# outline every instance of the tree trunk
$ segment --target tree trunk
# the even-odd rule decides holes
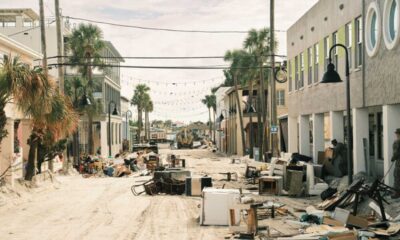
[[[29,149],[28,160],[26,168],[25,180],[30,181],[31,181],[33,177],[35,174],[36,169],[35,168],[35,164],[37,152],[38,142],[38,137],[35,133],[35,130],[33,130],[31,135],[29,141],[30,148]]]
[[[145,133],[145,140],[148,141],[149,141],[149,137],[148,126],[149,128],[148,123],[148,111],[145,110],[145,125],[144,129]]]
[[[6,122],[7,124],[7,119],[4,108],[5,108],[6,103],[0,100],[0,145],[3,139],[3,138],[7,136],[7,131],[5,130]],[[0,148],[0,152],[1,154],[1,150]]]
[[[216,142],[216,112],[213,108],[213,118],[214,122],[213,127],[213,139],[215,145]]]
[[[267,126],[270,126],[267,123],[266,116],[267,118],[267,112],[265,100],[265,85],[263,68],[262,64],[262,59],[260,59],[260,84],[261,96],[262,120],[263,124],[262,139],[261,138],[262,145],[262,149],[260,149],[260,160],[262,161],[264,156],[264,152],[267,150],[266,145],[267,147],[266,140],[266,130]]]
[[[258,131],[258,139],[257,146],[259,149],[260,152],[262,149],[262,136],[263,126],[261,114],[262,115],[260,108],[261,110],[261,99],[260,94],[258,94],[257,99],[257,113]]]
[[[142,123],[142,110],[140,109],[138,109],[138,140],[139,144],[141,141],[141,137]]]
[[[93,117],[92,113],[88,113],[88,154],[93,155],[94,153],[94,148],[93,129]],[[92,72],[92,67],[90,66],[91,62],[91,61],[90,57],[88,60],[89,61],[88,68],[88,88],[89,86],[88,92],[88,96],[92,96],[93,87]],[[90,55],[88,56],[91,57]]]
[[[79,153],[79,137],[78,128],[73,134],[73,152],[74,160],[74,164],[77,164],[78,166],[79,167],[81,163]]]
[[[245,143],[245,135],[243,123],[243,113],[241,107],[241,102],[239,96],[237,80],[237,76],[235,75],[234,77],[235,93],[237,103],[238,107],[239,116],[240,126],[241,137],[242,143],[243,155],[245,155],[246,146]]]
[[[250,135],[249,133],[250,143],[250,152],[249,150],[250,159],[254,158],[253,157],[254,138],[253,133],[253,121],[252,117],[253,113],[248,113],[250,114],[249,119],[250,129],[249,127]],[[250,87],[249,92],[249,94],[248,105],[250,109],[252,108],[253,96],[253,82],[251,79],[249,82]],[[258,108],[257,111],[258,113]]]
[[[88,153],[89,155],[93,155],[94,153],[94,147],[93,130],[93,118],[92,114],[88,114]]]
[[[211,108],[208,108],[209,112],[209,138],[211,142],[212,140],[212,130],[211,115]]]

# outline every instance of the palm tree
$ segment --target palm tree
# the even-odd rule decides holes
[[[73,109],[71,101],[63,95],[59,93],[55,87],[50,89],[51,95],[43,101],[42,106],[22,106],[26,113],[32,115],[32,123],[33,127],[29,142],[30,146],[27,167],[27,171],[25,176],[25,180],[31,181],[34,174],[34,169],[36,158],[39,146],[45,144],[52,145],[52,143],[56,142],[74,132],[77,126],[78,116]],[[49,111],[39,111],[43,106],[47,107]],[[47,141],[43,140],[47,137]]]
[[[223,60],[231,62],[229,71],[224,72],[226,78],[226,82],[233,82],[233,86],[235,87],[235,94],[236,102],[238,109],[241,132],[242,146],[244,152],[246,148],[245,139],[245,131],[243,121],[243,113],[241,107],[241,103],[238,90],[238,84],[244,85],[253,78],[252,72],[251,70],[254,66],[254,59],[249,53],[244,50],[234,50],[232,51],[227,51]],[[241,81],[239,84],[238,80],[239,75]]]
[[[32,130],[29,142],[30,147],[26,174],[25,179],[30,181],[35,173],[34,168],[36,160],[38,143],[39,144],[46,132],[50,132],[53,136],[54,140],[59,139],[67,134],[75,128],[76,116],[70,105],[68,100],[56,89],[54,82],[45,77],[43,70],[38,68],[31,70],[16,57],[5,56],[1,66],[0,85],[0,98],[3,103],[12,99],[17,108],[32,120]]]
[[[28,78],[29,73],[29,69],[19,60],[19,57],[12,57],[8,55],[4,55],[3,60],[0,66],[0,114],[0,144],[2,139],[6,137],[8,133],[4,128],[6,124],[7,118],[5,114],[5,107],[8,102],[10,102],[14,97],[14,101],[22,100],[23,96],[19,91],[20,87]]]
[[[87,82],[85,91],[89,99],[94,103],[93,92],[95,84],[93,78],[93,71],[95,67],[92,65],[100,65],[103,63],[101,59],[101,52],[104,48],[105,44],[103,38],[101,29],[95,25],[89,24],[80,24],[77,28],[72,31],[71,37],[68,43],[68,48],[71,50],[72,54],[69,60],[72,65],[78,68],[78,70],[82,76]],[[93,118],[99,113],[93,109],[99,109],[99,106],[91,106],[87,108],[88,122],[88,154],[94,154],[93,125]]]
[[[150,138],[150,128],[149,113],[152,112],[154,107],[153,104],[152,100],[151,100],[149,95],[147,95],[148,97],[147,101],[146,99],[144,110],[145,112],[145,122],[146,136],[146,140],[149,140]]]
[[[131,105],[135,106],[137,107],[138,115],[138,132],[139,142],[140,140],[140,136],[143,125],[143,123],[142,114],[145,107],[146,100],[148,97],[148,92],[150,89],[147,85],[143,84],[138,84],[140,85],[137,85],[134,91],[134,94],[131,100]]]
[[[211,111],[213,99],[212,101],[212,95],[207,95],[200,101],[208,108],[209,114],[209,130],[210,138],[211,140],[212,130],[212,126]]]
[[[266,54],[274,54],[276,53],[271,53],[270,48],[270,36],[271,36],[269,28],[264,28],[258,31],[255,29],[251,29],[248,34],[248,35],[243,44],[243,47],[251,54],[257,56],[256,60],[259,67],[256,71],[258,71],[259,79],[259,90],[258,88],[259,95],[259,99],[261,103],[262,121],[263,125],[262,127],[260,147],[260,153],[263,153],[266,148],[266,143],[265,139],[266,129],[268,125],[266,121],[267,114],[267,110],[265,104],[266,103],[265,98],[265,80],[264,76],[268,76],[268,74],[265,74],[263,66],[266,61]],[[263,154],[259,155],[263,157]],[[277,43],[274,44],[277,46]]]

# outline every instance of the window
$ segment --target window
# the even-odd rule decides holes
[[[23,27],[32,27],[33,26],[33,22],[32,21],[28,19],[24,19],[23,23]]]
[[[330,48],[329,37],[325,37],[324,40],[324,54],[325,54],[324,71],[325,73],[327,70],[327,66],[329,62],[329,52]]]
[[[314,82],[317,83],[319,78],[319,73],[318,75],[319,67],[319,46],[317,42],[314,46]]]
[[[14,21],[5,21],[4,23],[4,27],[15,27],[16,26],[16,22]]]
[[[292,61],[288,61],[288,74],[289,80],[288,78],[289,82],[289,87],[288,85],[289,89],[289,92],[293,91],[292,90],[292,70],[291,66],[292,68],[291,64],[292,66]]]
[[[345,27],[345,44],[348,50],[349,64],[350,70],[352,67],[352,34],[352,23],[347,23]]]
[[[332,49],[332,61],[335,66],[336,71],[338,71],[338,51],[337,47],[336,47]],[[338,36],[337,32],[334,32],[332,35],[332,46],[338,43]]]
[[[303,88],[304,86],[304,69],[305,71],[304,66],[304,53],[301,53],[300,56],[300,77],[299,88]]]
[[[313,83],[312,76],[313,78],[313,73],[312,69],[313,65],[313,49],[314,48],[310,47],[308,49],[307,55],[308,53],[308,85],[310,85]]]
[[[298,60],[298,56],[296,56],[295,59],[295,90],[298,90],[299,89],[298,85],[299,79],[299,69]]]
[[[363,28],[362,23],[362,18],[360,17],[358,17],[355,22],[356,24],[356,56],[355,61],[356,59],[356,65],[354,66],[358,67],[362,65],[362,54],[363,49],[362,44],[363,44],[362,35],[363,30],[361,29]]]
[[[285,106],[285,91],[283,90],[278,90],[277,93],[277,105],[280,106]]]
[[[378,7],[376,2],[371,2],[367,11],[366,18],[365,39],[366,37],[366,50],[367,54],[371,57],[375,56],[377,52],[380,41],[381,30],[380,25],[380,12],[378,11]]]
[[[384,33],[383,35],[386,47],[390,50],[394,48],[397,44],[399,40],[399,30],[400,18],[399,13],[400,9],[399,0],[386,0],[384,5],[383,16],[383,29]]]

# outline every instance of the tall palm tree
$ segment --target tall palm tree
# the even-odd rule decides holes
[[[259,95],[259,99],[261,103],[262,121],[263,124],[261,128],[262,130],[261,134],[260,151],[262,157],[264,155],[262,154],[266,149],[266,143],[265,139],[266,129],[268,125],[266,120],[267,116],[267,111],[265,97],[265,80],[264,76],[269,76],[267,75],[263,66],[266,61],[266,55],[276,53],[271,53],[270,46],[270,30],[267,28],[260,29],[262,30],[251,29],[248,34],[242,46],[251,54],[257,56],[256,60],[259,67],[256,71],[258,71],[259,79],[259,90],[258,88]],[[274,44],[277,46],[277,43]]]
[[[150,89],[147,85],[143,84],[138,84],[140,85],[137,85],[134,91],[134,94],[131,100],[131,105],[135,106],[137,107],[138,115],[138,132],[139,142],[140,140],[140,135],[142,130],[143,124],[143,119],[142,114],[145,107],[146,100],[148,97],[148,91],[150,91]]]
[[[103,111],[103,105],[100,99],[97,99],[97,101],[92,101],[90,106],[87,106],[86,103],[82,103],[82,99],[87,98],[86,91],[85,92],[87,82],[82,78],[76,76],[72,78],[65,78],[65,94],[71,99],[73,108],[79,115],[83,115],[86,112],[95,116],[99,114]],[[79,139],[78,131],[76,131],[72,134],[73,140],[73,147],[74,163],[79,165],[80,163],[79,153],[78,152],[79,146],[78,137]]]
[[[145,118],[146,140],[149,140],[150,138],[150,128],[149,113],[153,111],[154,109],[152,108],[154,108],[152,100],[151,100],[149,95],[146,96],[149,96],[147,101],[146,99],[144,110],[145,114]]]
[[[68,61],[76,67],[82,76],[87,81],[85,90],[88,98],[90,99],[92,103],[95,103],[93,96],[93,91],[95,84],[93,78],[93,71],[95,67],[92,65],[100,65],[103,63],[101,59],[101,53],[105,45],[103,38],[101,29],[95,25],[91,24],[81,24],[72,31],[71,38],[69,39],[67,47],[71,50],[72,54]],[[98,106],[90,106],[87,108],[88,124],[88,154],[94,154],[93,125],[93,118],[99,113],[92,109],[98,109]]]
[[[209,114],[209,130],[210,138],[211,140],[212,130],[212,121],[211,116],[212,100],[213,102],[212,97],[212,95],[207,95],[200,101],[208,108]]]

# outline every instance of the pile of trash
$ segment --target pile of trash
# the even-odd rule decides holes
[[[147,175],[158,167],[160,162],[159,155],[151,151],[144,151],[146,150],[127,154],[118,154],[113,158],[109,158],[93,157],[89,156],[85,158],[85,159],[79,168],[80,173],[82,173],[84,178],[95,177],[121,177],[128,176],[135,172],[139,172],[143,175]]]

